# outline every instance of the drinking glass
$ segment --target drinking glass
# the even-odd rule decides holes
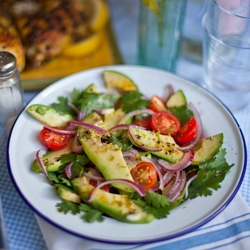
[[[181,39],[181,46],[180,55],[185,57],[187,59],[195,63],[201,64],[202,62],[202,18],[203,16],[206,12],[208,8],[210,0],[188,0],[186,5],[185,16],[185,17],[182,30]]]
[[[186,0],[180,0],[176,1],[168,0],[143,0],[140,2],[139,23],[138,52],[138,64],[148,66],[160,68],[169,71],[175,72],[177,55],[179,47],[180,37],[186,4]]]
[[[248,104],[250,97],[250,0],[212,0],[209,11],[205,15],[203,18],[203,27],[204,31],[203,44],[203,59],[204,79],[203,86],[216,96],[232,111],[236,111],[241,109]]]

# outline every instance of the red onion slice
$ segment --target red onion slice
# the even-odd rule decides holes
[[[66,175],[69,180],[71,180],[72,176],[71,168],[73,164],[73,162],[70,162],[69,165],[68,163],[64,169]]]
[[[146,193],[143,188],[142,189],[139,185],[132,181],[124,179],[113,179],[111,180],[105,181],[100,184],[95,188],[91,191],[90,196],[89,194],[88,202],[90,202],[92,201],[94,192],[98,189],[99,189],[104,186],[108,184],[119,183],[127,184],[127,185],[131,187],[142,197],[146,195]]]
[[[197,174],[193,176],[189,179],[188,180],[186,183],[185,190],[185,194],[184,198],[187,199],[188,197],[188,189],[193,180],[197,178],[196,177],[199,175]]]
[[[77,120],[81,121],[86,115],[86,111],[79,110],[73,103],[69,102],[68,103],[67,102],[68,106],[72,108],[77,114]]]
[[[105,181],[105,179],[104,178],[100,176],[96,176],[90,173],[84,173],[83,175],[90,179],[92,179],[98,181]]]
[[[80,111],[73,103],[69,102],[66,104],[70,107],[78,114]]]
[[[142,114],[146,114],[153,115],[155,112],[149,109],[142,109],[140,110],[135,110],[128,113],[124,116],[123,116],[119,122],[119,124],[123,124],[130,118],[134,116]]]
[[[83,151],[83,147],[78,140],[78,139],[77,135],[75,135],[72,145],[72,152],[78,154],[79,154]]]
[[[166,196],[170,198],[173,193],[175,192],[179,185],[181,181],[182,175],[182,171],[177,171],[176,174],[175,178],[175,182],[174,183],[170,189],[166,194]],[[169,185],[171,185],[170,183]]]
[[[166,85],[164,93],[164,95],[163,99],[165,103],[166,103],[171,96],[172,95],[174,94],[174,90],[172,85],[171,84],[167,84],[169,85]]]
[[[70,130],[66,130],[56,129],[46,125],[44,125],[44,128],[57,134],[70,136],[74,136],[76,133],[76,131]]]
[[[201,139],[202,131],[202,124],[200,116],[198,112],[192,103],[188,103],[188,105],[187,105],[189,109],[193,112],[194,118],[196,120],[197,126],[197,133],[195,138],[194,139],[189,145],[185,146],[179,146],[178,148],[183,151],[188,150],[189,150]]]
[[[73,125],[70,125],[70,124],[63,129],[65,130],[76,131],[77,129],[77,127]]]
[[[140,157],[141,159],[139,152],[133,148],[130,149],[130,150],[123,152],[123,157],[126,163],[130,170],[134,165],[135,165],[140,162]]]
[[[135,158],[136,157],[140,154],[139,151],[135,150],[137,149],[132,148],[128,150],[123,152],[123,157],[131,157]]]
[[[116,125],[113,127],[109,129],[110,134],[111,133],[116,132],[122,130],[128,130],[129,124],[120,124]]]
[[[130,125],[128,129],[128,130],[130,137],[134,144],[135,145],[139,148],[140,148],[146,151],[153,152],[158,152],[162,150],[161,148],[155,147],[151,147],[144,145],[140,142],[140,138],[135,134],[133,130],[134,128],[138,129],[142,129],[145,130],[145,128],[142,128],[134,125]]]
[[[100,127],[93,124],[88,123],[74,120],[72,120],[71,119],[70,124],[77,126],[81,126],[92,129],[99,133],[103,135],[107,132],[106,130]]]
[[[86,111],[79,111],[77,118],[77,120],[82,121],[85,117],[87,113]]]
[[[162,159],[158,159],[158,163],[164,168],[170,171],[178,171],[183,169],[189,166],[191,163],[194,156],[194,155],[193,151],[189,150],[190,151],[184,152],[183,156],[180,160],[175,163],[171,163],[166,161]]]
[[[174,175],[174,172],[172,171],[168,171],[164,174],[166,175],[163,175],[163,179],[164,185],[165,187],[168,183],[169,185],[169,183],[172,179]]]
[[[186,184],[186,175],[185,171],[180,172],[182,173],[180,179],[179,184],[176,186],[174,191],[169,197],[171,200],[171,202],[175,202],[179,197],[182,193],[185,188]]]
[[[42,157],[46,152],[47,154],[47,150],[43,149],[39,149],[41,150],[38,150],[36,154],[36,158],[40,168],[50,184],[53,185],[53,184],[49,177],[45,166],[43,162]]]

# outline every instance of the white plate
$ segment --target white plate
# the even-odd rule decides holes
[[[227,149],[227,160],[229,164],[235,164],[223,182],[222,187],[218,191],[214,191],[212,196],[196,198],[185,202],[172,211],[166,219],[155,220],[148,224],[137,225],[122,223],[107,217],[103,223],[96,222],[91,224],[83,222],[78,216],[59,213],[55,205],[61,201],[55,193],[54,189],[47,183],[43,175],[33,173],[30,168],[31,164],[35,157],[36,151],[42,147],[37,136],[43,125],[28,115],[25,110],[21,113],[13,127],[8,144],[8,164],[11,177],[20,195],[35,212],[48,222],[70,233],[89,239],[112,243],[144,243],[170,239],[190,232],[208,222],[225,208],[237,193],[244,176],[246,165],[246,147],[242,133],[232,114],[217,100],[211,95],[196,85],[167,72],[150,68],[137,66],[110,66],[84,71],[65,78],[48,87],[38,94],[29,104],[50,104],[56,101],[58,96],[67,96],[75,88],[82,90],[92,83],[96,84],[101,90],[105,90],[101,74],[104,69],[111,69],[119,71],[131,77],[147,97],[156,94],[162,96],[165,84],[171,83],[175,89],[182,89],[188,100],[194,104],[201,116],[205,137],[213,134],[224,132],[224,142],[223,147]]]

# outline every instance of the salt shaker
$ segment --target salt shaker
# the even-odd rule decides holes
[[[20,74],[16,68],[16,59],[10,52],[0,51],[0,125],[5,126],[8,121],[16,117],[24,107],[23,95],[23,91],[20,78]]]

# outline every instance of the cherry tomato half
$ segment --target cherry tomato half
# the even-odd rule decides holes
[[[160,134],[173,136],[173,135],[177,134],[180,128],[180,123],[178,119],[172,114],[168,112],[160,111],[162,112],[155,113],[151,118],[151,126],[152,130],[157,131],[155,132],[160,132]]]
[[[166,107],[163,100],[158,96],[157,95],[153,95],[150,100],[151,104],[149,107],[149,109],[150,109],[156,112],[165,111],[166,111]]]
[[[135,117],[132,122],[132,124],[143,127],[149,130],[151,128],[150,123],[150,117],[139,119]]]
[[[134,181],[143,188],[145,189],[149,189],[155,185],[157,181],[157,173],[153,164],[149,162],[140,162],[131,170],[131,174],[132,176]]]
[[[175,137],[174,137],[176,142],[181,145],[183,145],[188,143],[195,139],[195,136],[196,138],[198,128],[196,120],[192,117],[193,118],[190,118],[188,122],[182,127]]]
[[[66,135],[62,135],[55,133],[54,132],[49,130],[45,128],[43,128],[40,133],[40,139],[43,145],[52,150],[58,150],[64,148],[68,143],[70,139],[70,136]]]

